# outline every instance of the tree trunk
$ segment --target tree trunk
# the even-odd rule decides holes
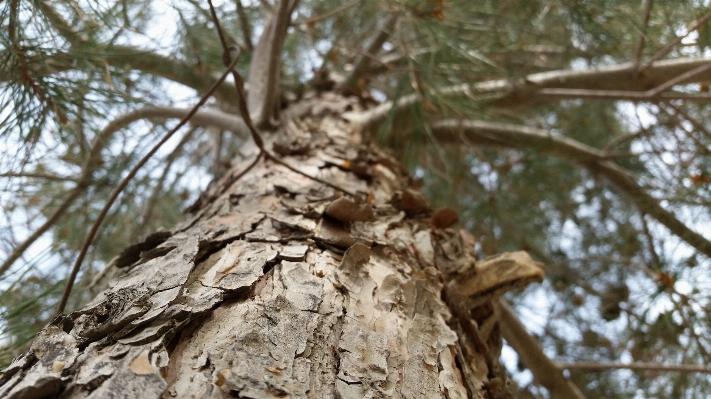
[[[360,107],[356,101],[327,93],[296,104],[284,111],[275,150],[292,166],[362,197],[354,198],[264,159],[238,179],[250,161],[242,161],[203,194],[193,217],[170,231],[158,232],[124,251],[106,270],[113,277],[105,290],[82,310],[57,317],[39,334],[30,351],[13,362],[0,376],[0,396],[12,398],[75,397],[169,398],[173,397],[414,398],[492,398],[508,396],[504,372],[498,362],[501,344],[496,311],[491,302],[503,290],[542,277],[537,265],[526,275],[498,266],[480,270],[472,258],[470,236],[448,228],[451,212],[432,213],[419,195],[408,189],[409,177],[393,158],[366,142],[341,114]]]

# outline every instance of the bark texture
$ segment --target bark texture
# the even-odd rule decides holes
[[[0,396],[11,398],[111,398],[225,398],[491,398],[508,396],[505,375],[498,362],[501,340],[493,299],[503,291],[542,277],[542,267],[524,256],[481,263],[487,267],[480,274],[471,251],[471,236],[446,227],[452,219],[433,214],[419,194],[407,188],[411,179],[392,157],[364,141],[342,114],[360,109],[357,101],[328,94],[308,98],[282,112],[281,128],[272,147],[296,168],[363,196],[354,199],[274,163],[261,161],[243,177],[234,180],[250,161],[243,161],[205,191],[192,218],[169,231],[158,232],[126,250],[109,266],[102,279],[111,278],[105,289],[82,310],[55,318],[39,335],[29,351],[0,374]],[[502,279],[495,279],[498,264],[502,269]],[[516,258],[527,265],[518,269]]]

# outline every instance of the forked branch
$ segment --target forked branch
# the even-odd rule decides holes
[[[650,88],[657,88],[673,80],[673,84],[684,84],[711,80],[711,70],[705,69],[700,71],[696,69],[711,64],[711,57],[694,57],[659,61],[652,63],[642,76],[638,76],[633,62],[587,70],[561,70],[538,73],[529,75],[523,80],[524,84],[518,84],[506,79],[493,80],[472,84],[463,84],[441,89],[438,94],[442,96],[457,97],[467,97],[473,100],[493,105],[499,108],[520,108],[533,106],[565,98],[598,98],[604,100],[624,100],[643,101],[651,99],[649,93],[645,94]],[[412,105],[418,101],[416,93],[400,97],[396,102],[387,101],[365,112],[347,114],[346,118],[368,130],[376,129],[385,119],[392,110],[396,115],[409,112]],[[662,99],[684,98],[688,100],[711,101],[711,96],[664,92],[657,95]],[[683,75],[684,79],[674,79]],[[692,71],[690,75],[684,75]]]

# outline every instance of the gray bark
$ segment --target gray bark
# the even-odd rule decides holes
[[[110,398],[211,398],[232,397],[255,398],[485,398],[508,397],[505,374],[498,363],[501,340],[496,312],[475,311],[493,309],[492,301],[506,288],[540,278],[541,268],[530,261],[520,276],[510,261],[504,266],[500,285],[492,262],[479,274],[466,233],[441,226],[421,198],[408,189],[409,177],[392,157],[365,142],[351,124],[342,118],[343,111],[359,109],[357,102],[326,94],[298,104],[284,112],[277,146],[287,162],[312,175],[316,175],[370,200],[345,198],[332,189],[274,163],[262,161],[238,180],[234,179],[250,160],[242,161],[206,192],[194,217],[170,230],[156,233],[120,254],[98,280],[107,287],[81,310],[57,317],[40,333],[28,352],[17,359],[0,376],[0,396],[10,398]],[[473,314],[460,300],[452,314],[453,299],[463,296],[477,299]]]

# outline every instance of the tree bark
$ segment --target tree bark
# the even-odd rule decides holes
[[[484,284],[471,284],[479,277],[467,234],[443,226],[417,194],[407,189],[410,177],[391,156],[366,142],[342,114],[360,107],[357,101],[326,93],[293,105],[282,113],[281,127],[273,147],[290,164],[313,176],[319,176],[351,192],[363,193],[356,200],[274,163],[263,160],[237,180],[249,160],[241,162],[203,194],[194,217],[168,231],[154,233],[143,242],[128,248],[109,265],[102,277],[112,276],[105,289],[82,310],[57,317],[40,333],[30,349],[0,374],[0,396],[9,398],[80,397],[170,398],[174,397],[313,398],[486,398],[509,397],[505,374],[498,362],[501,340],[496,313],[479,311],[493,308],[492,302],[503,288],[517,286],[517,275],[508,264],[505,284],[496,284],[489,266]],[[476,297],[476,309],[455,309],[455,318],[443,298],[451,304],[456,295],[446,292],[447,282],[467,289],[466,296]],[[521,283],[541,278],[540,267],[521,279]]]

